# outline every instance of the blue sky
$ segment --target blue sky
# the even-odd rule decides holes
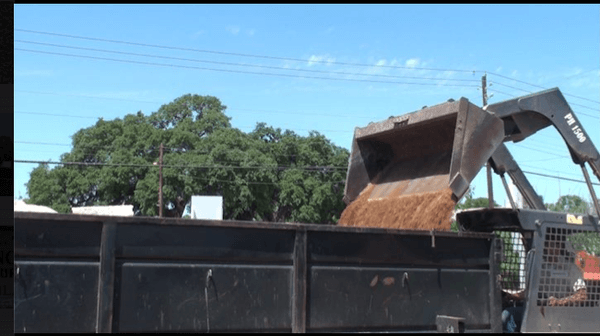
[[[319,131],[338,145],[349,149],[355,127],[441,103],[450,98],[464,97],[481,107],[481,77],[486,71],[490,104],[552,87],[560,87],[596,147],[600,147],[600,5],[148,5],[15,5],[15,50],[15,56],[14,131],[16,160],[59,160],[59,155],[70,150],[71,135],[80,129],[92,126],[98,118],[115,119],[139,111],[149,114],[178,97],[187,93],[216,96],[225,104],[233,126],[249,133],[259,121],[307,136],[309,130]],[[523,171],[583,180],[582,172],[570,159],[567,149],[556,130],[549,128],[518,144],[507,144]],[[546,201],[556,201],[560,195],[573,194],[590,199],[586,184],[527,174],[531,183]],[[25,185],[35,164],[15,163],[15,197],[27,197]],[[38,51],[174,65],[179,67],[138,64],[42,53]],[[472,184],[476,197],[488,195],[483,168]],[[39,32],[180,48],[169,49],[43,34]],[[164,59],[69,48],[63,46],[88,48],[193,60]],[[505,204],[505,194],[499,177],[494,176],[494,194],[498,203]],[[206,62],[224,62],[254,66],[227,65]]]

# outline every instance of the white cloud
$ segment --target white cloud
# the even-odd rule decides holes
[[[517,70],[514,70],[512,71],[510,76],[515,77],[519,75],[517,74],[519,74]]]
[[[229,26],[225,28],[227,29],[226,30],[231,33],[231,34],[236,35],[240,32],[240,28],[237,26]]]
[[[382,66],[386,65],[386,60],[384,59],[379,60],[376,64],[376,66]]]
[[[255,34],[255,30],[254,29],[250,29],[246,31],[246,34],[249,36],[253,36]]]
[[[446,78],[452,77],[456,72],[454,71],[444,71],[442,74],[443,77]]]
[[[571,71],[568,71],[565,75],[567,78],[570,77],[576,76],[582,73],[583,71],[582,69],[578,67]]]
[[[500,73],[502,71],[502,67],[501,66],[499,67],[495,70],[495,72]]]
[[[205,34],[205,31],[204,30],[200,30],[196,32],[192,35],[193,40],[194,39],[195,39],[204,34]]]
[[[417,58],[410,58],[412,59],[408,59],[405,63],[405,66],[411,68],[417,67],[420,63],[420,60]]]
[[[327,62],[327,65],[329,65],[336,60],[334,58],[327,55],[312,55],[309,57],[308,64],[310,66],[311,66],[318,63]]]

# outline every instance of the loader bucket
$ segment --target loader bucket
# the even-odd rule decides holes
[[[368,199],[394,198],[400,196],[439,191],[449,188],[452,190],[452,198],[455,203],[464,195],[474,177],[504,139],[504,127],[501,119],[469,102],[465,97],[457,101],[451,101],[411,113],[395,117],[360,128],[355,129],[344,194],[344,200],[347,205],[355,200],[362,191],[370,192]]]

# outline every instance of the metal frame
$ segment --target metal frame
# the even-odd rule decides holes
[[[15,213],[15,252],[16,268],[22,270],[16,278],[15,328],[17,332],[56,331],[78,332],[231,331],[237,332],[252,331],[294,332],[339,331],[435,331],[437,315],[463,318],[466,331],[500,331],[499,289],[495,280],[497,275],[495,241],[491,234],[411,231],[387,229],[343,227],[323,225],[189,220],[136,217],[122,218],[97,216]]]

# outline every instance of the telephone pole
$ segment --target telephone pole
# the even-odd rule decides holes
[[[159,201],[158,203],[159,209],[159,217],[163,217],[163,195],[162,191],[163,181],[162,173],[163,159],[163,143],[161,143],[159,153],[159,189],[158,193],[159,193],[158,197]]]
[[[492,182],[491,167],[490,160],[488,159],[486,166],[487,179],[488,189],[488,209],[494,209],[493,190]],[[487,104],[487,72],[482,77],[482,92],[483,106],[485,107]]]

